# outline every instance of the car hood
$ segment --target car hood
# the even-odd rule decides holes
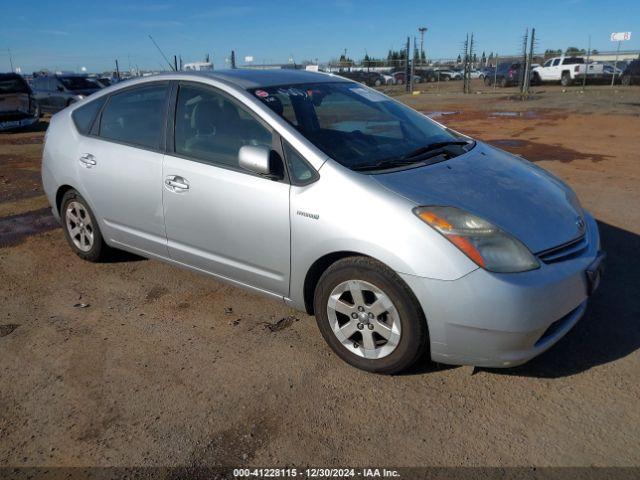
[[[584,223],[580,220],[583,214],[572,190],[556,177],[527,161],[503,151],[479,143],[471,151],[447,161],[427,166],[384,174],[373,175],[374,179],[388,189],[420,205],[454,206],[484,218],[517,238],[535,253],[569,242],[584,233]]]

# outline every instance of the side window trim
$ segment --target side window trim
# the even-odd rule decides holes
[[[94,121],[90,132],[90,136],[103,141],[122,145],[140,149],[158,153],[165,153],[166,120],[168,113],[168,107],[170,102],[171,86],[172,82],[165,80],[159,80],[126,87],[118,90],[109,94],[107,98]],[[138,89],[142,89],[152,87],[158,85],[167,85],[167,93],[164,104],[163,113],[163,120],[161,121],[160,138],[158,144],[155,148],[143,145],[120,141],[113,139],[104,137],[100,135],[103,113],[108,106],[113,96],[133,90]]]
[[[313,183],[319,180],[320,176],[318,171],[306,160],[304,156],[285,139],[280,136],[280,145],[282,153],[281,157],[283,160],[289,181],[291,185],[300,186],[305,186]],[[286,150],[285,145],[299,157],[309,169],[312,173],[312,177],[304,182],[296,179],[289,170],[290,170],[289,161],[286,155]]]
[[[192,161],[216,168],[219,168],[257,177],[267,180],[264,176],[242,169],[219,163],[214,163],[200,159],[196,157],[182,154],[177,152],[175,146],[176,119],[180,87],[184,85],[211,91],[215,94],[219,95],[241,109],[249,115],[257,122],[270,132],[272,137],[271,148],[280,158],[283,164],[284,175],[282,179],[274,180],[269,180],[284,183],[290,184],[290,178],[282,146],[280,134],[270,125],[240,101],[222,90],[214,86],[200,82],[184,80],[175,81],[171,93],[168,110],[170,112],[166,124],[166,141],[165,143],[166,153],[172,156],[183,159],[188,161]]]

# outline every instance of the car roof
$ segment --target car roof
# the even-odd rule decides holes
[[[349,81],[340,77],[325,73],[313,72],[303,70],[283,69],[258,70],[250,69],[227,69],[229,70],[189,72],[176,72],[182,75],[196,77],[216,79],[236,86],[245,89],[292,84],[311,83],[338,82],[347,82]]]

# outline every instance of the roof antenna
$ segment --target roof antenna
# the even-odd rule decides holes
[[[163,52],[158,45],[151,35],[147,35],[156,47],[162,56],[169,66],[172,71],[174,71],[177,69],[171,63]]]

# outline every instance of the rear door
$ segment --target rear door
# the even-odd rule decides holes
[[[83,188],[91,207],[98,217],[103,234],[111,244],[151,256],[168,257],[162,206],[162,168],[164,133],[169,92],[169,82],[153,82],[125,89],[110,95],[89,135],[82,136],[77,152],[77,161]],[[95,102],[91,102],[74,112],[74,116],[80,110]]]
[[[288,296],[290,257],[289,197],[290,185],[287,181],[268,179],[241,169],[238,163],[238,151],[242,145],[263,145],[276,148],[276,137],[269,127],[258,119],[240,104],[223,93],[211,87],[186,82],[179,85],[175,109],[175,123],[169,133],[168,151],[164,161],[164,174],[163,202],[170,257],[183,264],[281,296]]]

